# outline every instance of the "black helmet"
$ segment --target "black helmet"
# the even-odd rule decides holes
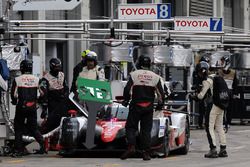
[[[150,68],[151,64],[151,60],[150,57],[142,55],[139,57],[138,66],[139,69],[146,68]]]
[[[50,72],[56,75],[60,72],[58,71],[61,71],[62,64],[60,60],[61,59],[56,58],[52,58],[52,60],[51,58],[49,62],[50,68]]]
[[[27,73],[31,74],[32,73],[33,63],[31,60],[25,59],[27,60],[23,60],[20,64],[20,70],[22,74]]]
[[[202,56],[200,60],[201,63],[202,61],[205,62],[209,63],[210,61],[209,57],[205,56]]]
[[[199,63],[198,66],[198,72],[202,77],[203,79],[207,79],[206,78],[208,74],[209,66],[210,65],[206,62],[203,61]]]
[[[96,66],[97,64],[97,54],[93,51],[91,51],[87,53],[85,58],[86,62],[89,61],[94,61]]]

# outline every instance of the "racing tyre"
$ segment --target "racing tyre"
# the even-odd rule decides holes
[[[184,141],[185,145],[185,146],[179,149],[178,152],[181,154],[186,155],[187,154],[189,150],[190,140],[190,130],[189,125],[189,121],[187,118],[186,122],[185,133],[185,143]]]

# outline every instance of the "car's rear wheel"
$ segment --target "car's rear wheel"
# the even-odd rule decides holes
[[[187,118],[186,122],[185,131],[185,140],[184,145],[185,143],[184,147],[181,148],[177,151],[181,154],[186,155],[187,154],[189,150],[190,140],[190,133],[189,122]]]

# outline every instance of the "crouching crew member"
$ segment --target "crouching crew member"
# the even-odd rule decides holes
[[[12,104],[16,105],[16,109],[14,121],[15,139],[15,151],[13,154],[14,157],[23,155],[24,147],[22,140],[22,136],[24,133],[25,127],[26,127],[30,130],[29,131],[39,144],[40,146],[40,150],[39,150],[35,153],[42,154],[46,153],[45,147],[44,144],[44,140],[38,129],[37,122],[37,107],[36,109],[37,103],[37,99],[39,87],[39,78],[33,75],[32,74],[32,61],[30,60],[23,60],[20,65],[20,68],[22,75],[17,77],[13,80],[11,91],[11,96]],[[27,125],[27,126],[25,126],[25,121]]]
[[[158,100],[158,104],[157,109],[161,109],[163,105],[164,101],[164,93],[163,88],[161,82],[161,77],[150,70],[151,61],[149,57],[144,56],[140,56],[139,59],[139,65],[138,63],[139,70],[132,72],[130,78],[125,87],[123,92],[124,100],[122,104],[125,106],[127,106],[131,98],[131,101],[129,107],[129,112],[125,128],[126,128],[126,134],[128,145],[128,149],[121,157],[122,160],[126,159],[131,156],[135,153],[136,137],[136,133],[138,130],[138,124],[140,120],[140,140],[141,148],[143,152],[143,160],[150,160],[151,132],[153,120],[153,110],[155,97],[155,93],[157,93]]]

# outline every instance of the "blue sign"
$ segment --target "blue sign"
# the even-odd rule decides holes
[[[210,31],[222,31],[222,27],[223,23],[222,25],[223,21],[222,23],[222,18],[210,18]]]
[[[167,3],[168,4],[157,4],[157,19],[170,19],[171,17],[171,4]]]

